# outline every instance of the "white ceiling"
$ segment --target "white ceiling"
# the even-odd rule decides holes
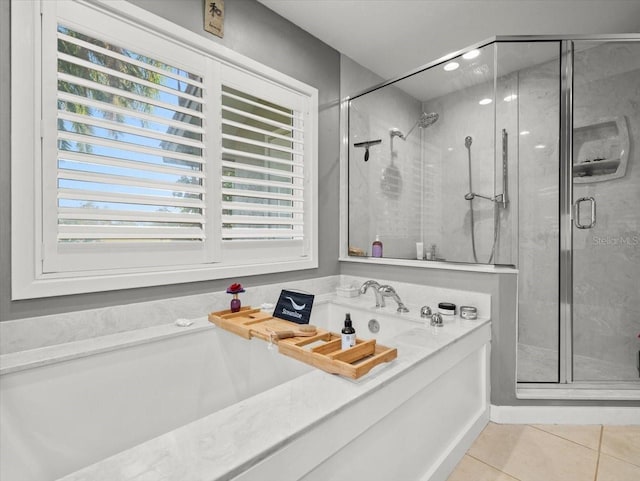
[[[640,0],[258,0],[266,6],[360,64],[386,79],[396,77],[450,53],[497,35],[593,34],[640,33]]]

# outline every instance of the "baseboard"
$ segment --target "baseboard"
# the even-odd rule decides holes
[[[640,425],[640,407],[580,406],[501,406],[491,405],[490,414],[490,421],[501,424],[578,424],[582,425],[595,424],[620,425]]]

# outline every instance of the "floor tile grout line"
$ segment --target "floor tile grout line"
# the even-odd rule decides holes
[[[597,454],[595,470],[594,477],[594,481],[598,481],[597,480],[599,476],[599,465],[601,453],[602,441],[603,437],[604,425],[600,425],[600,434],[599,438]]]
[[[522,481],[518,478],[506,472],[501,469],[486,462],[472,455],[467,452],[466,455],[475,460],[489,467],[498,471],[503,474],[504,474],[517,481]]]
[[[597,451],[600,449],[594,449],[590,447],[580,443],[553,433],[544,430],[533,425],[527,425],[537,430],[556,437],[558,438],[588,449],[592,451]],[[601,431],[602,429],[602,424],[601,426]]]
[[[636,467],[640,468],[640,463],[635,463],[626,459],[617,456],[617,455],[608,452],[606,453],[601,453],[616,460]],[[601,441],[600,448],[600,452],[602,448],[602,441],[604,437],[604,428],[605,426],[603,424],[602,429]]]
[[[597,452],[597,466],[598,466],[602,454],[604,454],[619,461],[636,467],[640,467],[640,463],[635,463],[617,456],[615,454],[605,453],[601,451],[605,425],[600,425],[600,431],[598,444],[598,448],[594,449],[590,447],[572,440],[563,437],[558,435],[544,430],[533,425],[527,425],[537,430],[557,437],[563,440],[568,441],[579,446],[592,450]]]
[[[616,460],[617,461],[636,467],[640,468],[640,464],[632,462],[626,459],[624,459],[608,453],[601,453]]]
[[[548,434],[560,439],[596,452],[596,461],[593,481],[598,481],[599,475],[599,466],[602,454],[605,454],[616,460],[629,465],[632,466],[640,467],[634,463],[610,454],[602,452],[605,425],[598,425],[600,429],[599,432],[598,445],[597,450],[575,441],[568,439],[556,434],[549,432],[530,424],[527,424],[523,426],[531,427],[540,432]],[[521,481],[519,478],[471,454],[470,453],[471,448],[464,454],[484,465],[501,473],[516,481]],[[472,445],[473,446],[477,440],[477,438]]]

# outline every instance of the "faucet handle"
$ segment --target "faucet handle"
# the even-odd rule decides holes
[[[426,305],[421,308],[420,313],[421,318],[428,318],[432,315],[432,311],[430,307]]]
[[[441,314],[437,313],[434,313],[431,317],[431,323],[430,321],[431,326],[434,326],[439,327],[443,326],[443,320]]]

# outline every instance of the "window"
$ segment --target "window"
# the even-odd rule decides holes
[[[12,153],[12,219],[13,299],[182,282],[316,267],[316,157],[317,91],[214,44],[203,47],[202,38],[127,4],[88,5],[82,2],[42,2],[42,25],[33,2],[12,2],[12,22],[31,22],[36,33],[28,44],[37,62],[29,63],[23,55],[12,55]],[[14,34],[11,48],[16,48],[21,33]],[[26,109],[14,108],[27,103]]]
[[[302,239],[304,235],[302,217],[304,200],[303,191],[304,166],[302,159],[300,128],[301,121],[296,112],[223,85],[222,94],[223,150],[222,175],[223,240],[230,241],[238,239]]]
[[[221,227],[222,253],[240,263],[252,263],[285,252],[301,259],[310,254],[310,241],[305,216],[312,201],[309,196],[308,169],[305,150],[309,133],[304,114],[305,104],[303,96],[293,96],[287,88],[247,74],[237,69],[223,66],[221,70],[221,119],[222,145],[221,149],[222,169],[221,186],[222,196]]]
[[[209,134],[204,131],[204,118],[206,114],[205,59],[186,52],[175,52],[183,58],[180,66],[127,48],[94,34],[83,34],[69,27],[62,20],[57,22],[56,86],[44,84],[44,100],[49,100],[43,107],[45,118],[56,118],[56,131],[44,126],[43,181],[47,187],[43,193],[43,272],[48,273],[136,267],[148,265],[179,265],[209,261],[205,197],[207,185],[205,152]],[[177,49],[173,44],[165,41],[157,45],[159,53]],[[56,111],[49,115],[47,110],[55,107]],[[54,67],[45,58],[45,66]]]

